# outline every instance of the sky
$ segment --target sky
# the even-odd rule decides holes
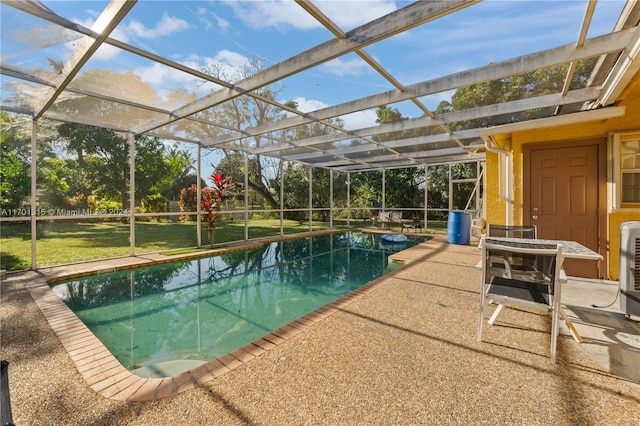
[[[293,0],[213,1],[183,1],[139,0],[110,37],[198,70],[214,69],[222,75],[238,80],[239,71],[254,58],[262,58],[268,67],[335,38]],[[587,6],[588,0],[486,0],[363,49],[405,86],[519,56],[576,42]],[[300,110],[307,112],[388,91],[394,88],[355,54],[351,53],[295,75],[276,85],[279,102],[296,101]],[[53,34],[45,22],[29,22],[2,3],[2,61],[26,68],[47,68],[46,57],[63,62],[69,58],[78,40],[67,33]],[[104,44],[85,67],[84,71],[95,68],[135,74],[157,91],[159,106],[168,102],[170,92],[184,88],[203,96],[214,88],[209,84],[203,84],[187,74]],[[404,1],[322,0],[313,3],[345,32],[408,5]],[[66,1],[62,0],[41,0],[45,5],[59,15],[87,27],[92,27],[108,2],[103,0]],[[624,4],[623,0],[598,0],[588,38],[611,32]],[[376,118],[375,110],[366,110],[342,117],[348,130],[374,126]],[[442,100],[449,100],[452,92],[444,92],[420,100],[433,111]],[[418,117],[423,113],[409,102],[394,105],[405,117]]]
[[[174,1],[140,0],[111,36],[119,40],[199,70],[214,67],[225,75],[233,77],[253,57],[261,57],[271,66],[334,37],[292,0],[265,1]],[[521,0],[486,0],[364,49],[405,86],[521,55],[576,42],[588,0],[525,1]],[[392,86],[354,54],[348,54],[289,78],[278,86],[280,101],[296,100],[300,110],[309,111],[390,90]],[[212,87],[199,85],[186,74],[155,64],[109,46],[103,46],[87,66],[134,72],[163,94],[181,86],[205,95]],[[326,0],[313,2],[345,32],[404,6],[409,2],[395,1]],[[48,1],[43,2],[55,12],[90,28],[108,2],[104,1]],[[617,0],[599,0],[588,37],[610,33],[624,3]],[[360,128],[375,124],[375,111],[364,111],[344,118],[347,128]],[[434,110],[441,100],[450,98],[451,93],[440,93],[422,101]],[[404,116],[417,116],[422,113],[406,102],[398,106]],[[49,47],[47,51],[51,56],[54,49],[67,50],[59,53],[62,57],[70,54],[72,43]]]

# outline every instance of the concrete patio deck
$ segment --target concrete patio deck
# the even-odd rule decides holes
[[[505,311],[494,326],[485,327],[484,342],[476,341],[479,297],[478,251],[475,246],[450,245],[440,236],[393,257],[408,264],[372,283],[368,289],[329,309],[329,314],[215,378],[191,382],[186,391],[148,401],[112,400],[94,391],[26,289],[33,282],[73,270],[74,266],[7,275],[2,281],[0,314],[2,358],[9,361],[10,388],[14,421],[19,425],[33,425],[278,424],[594,424],[640,424],[640,325],[636,316],[630,322],[614,308],[593,308],[613,302],[617,291],[615,283],[571,279],[564,289],[563,303],[585,343],[575,342],[564,327],[559,343],[557,364],[549,363],[549,320],[546,316],[513,309]],[[151,261],[154,255],[110,261],[111,267]],[[105,267],[103,262],[80,265],[88,269]]]

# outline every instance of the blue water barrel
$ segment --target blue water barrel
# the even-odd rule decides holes
[[[471,217],[470,213],[459,211],[450,211],[448,218],[447,239],[448,243],[455,244],[468,245],[470,241]]]

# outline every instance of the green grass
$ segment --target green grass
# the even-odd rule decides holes
[[[96,222],[62,220],[47,222],[39,222],[37,229],[37,259],[39,267],[130,255],[129,238],[130,227],[128,223],[114,222]],[[197,251],[196,222],[137,222],[135,227],[136,247],[136,254],[155,252],[168,252],[174,255],[178,250]],[[5,222],[0,225],[0,268],[9,271],[29,269],[31,262],[30,224]],[[231,220],[219,223],[215,233],[214,243],[218,244],[244,240],[244,220]],[[276,219],[256,219],[249,222],[249,239],[280,235],[280,221]],[[283,225],[285,235],[309,231],[308,222],[286,220]],[[446,233],[447,221],[429,221],[428,232],[437,234]],[[370,221],[352,221],[349,226],[343,221],[334,221],[334,228],[349,228],[370,227]],[[313,221],[313,230],[329,229],[329,223]],[[203,247],[209,245],[208,236],[205,230],[202,236]]]

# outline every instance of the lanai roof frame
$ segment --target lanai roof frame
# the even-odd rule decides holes
[[[63,67],[58,77],[50,80],[9,63],[3,54],[2,75],[18,82],[29,82],[46,88],[50,96],[36,104],[24,98],[9,99],[3,96],[2,110],[31,114],[36,119],[43,117],[108,127],[135,134],[142,133],[195,143],[201,146],[238,150],[345,171],[366,170],[396,166],[399,162],[407,166],[427,164],[443,159],[442,147],[435,142],[432,149],[427,149],[428,141],[451,142],[445,157],[456,159],[482,158],[484,144],[478,135],[478,128],[452,131],[448,124],[452,122],[538,108],[555,107],[555,115],[563,113],[561,106],[582,106],[586,110],[605,107],[615,102],[616,92],[640,66],[637,57],[639,42],[638,18],[640,6],[631,0],[623,7],[620,20],[611,33],[591,38],[586,37],[595,9],[596,1],[586,1],[586,9],[576,42],[444,76],[405,85],[363,48],[412,28],[420,26],[476,4],[476,0],[451,1],[415,2],[346,32],[312,2],[298,1],[299,5],[330,32],[335,38],[312,47],[241,81],[225,81],[180,63],[115,39],[109,35],[135,7],[135,1],[112,1],[102,14],[102,30],[90,29],[58,15],[39,2],[3,1],[1,7],[10,6],[23,13],[43,19],[66,31],[74,31],[88,39]],[[72,87],[72,82],[101,44],[107,44],[221,87],[220,89],[174,109],[161,108]],[[356,54],[390,84],[394,89],[308,112],[303,112],[254,92],[265,85],[282,81],[292,74],[326,62],[350,52]],[[420,100],[426,96],[545,67],[577,61],[595,57],[601,58],[590,82],[594,85],[570,91],[568,82],[559,93],[452,112],[436,117]],[[250,96],[279,109],[290,117],[267,125],[239,128],[226,126],[193,115],[239,96]],[[112,102],[148,112],[151,119],[119,127],[95,117],[67,116],[51,108],[63,94]],[[424,115],[397,123],[354,129],[341,128],[329,120],[382,105],[393,105],[404,101],[412,102]],[[336,133],[296,140],[283,140],[276,133],[308,122],[331,126]],[[376,139],[376,135],[421,127],[435,128],[438,134],[419,138],[384,141]],[[184,132],[166,133],[180,120],[219,130],[206,140],[194,138]],[[256,147],[239,145],[238,141],[254,136],[269,139],[273,144]],[[359,146],[328,149],[317,146],[357,138]],[[421,146],[425,149],[398,150],[413,145]],[[565,81],[570,82],[573,67],[570,68]],[[356,153],[370,151],[367,157]],[[314,159],[330,157],[320,163]]]

